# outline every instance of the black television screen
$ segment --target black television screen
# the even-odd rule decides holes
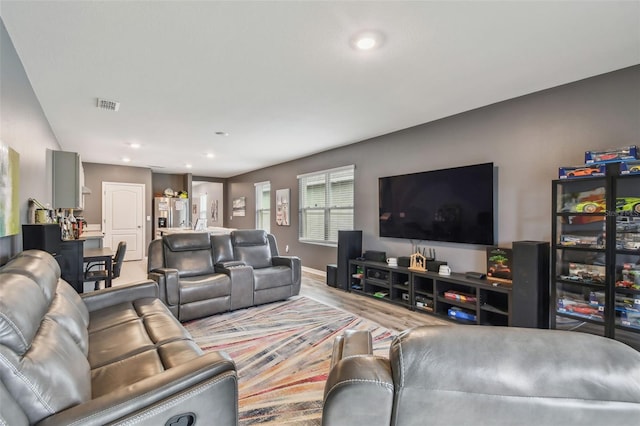
[[[490,245],[494,245],[494,171],[493,162],[475,165],[379,178],[379,232],[381,237],[386,237]]]

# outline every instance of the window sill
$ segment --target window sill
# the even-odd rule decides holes
[[[298,241],[301,243],[308,244],[330,247],[337,247],[337,243],[333,242],[324,242],[320,241],[308,240],[299,239]]]

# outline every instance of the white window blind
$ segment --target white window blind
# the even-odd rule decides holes
[[[352,230],[354,221],[354,165],[318,172],[298,176],[299,186],[299,239],[304,242],[337,244],[338,230]]]
[[[255,183],[256,203],[256,229],[262,229],[270,233],[270,216],[271,194],[270,181]]]

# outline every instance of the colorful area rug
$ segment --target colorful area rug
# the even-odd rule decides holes
[[[222,350],[228,353],[236,363],[239,377],[239,408],[241,425],[265,424],[278,425],[319,425],[321,420],[324,385],[328,374],[334,338],[347,329],[371,330],[374,340],[374,354],[387,356],[390,342],[395,333],[372,322],[306,297],[300,296],[281,302],[246,309],[193,321],[184,324],[201,348],[206,351]]]

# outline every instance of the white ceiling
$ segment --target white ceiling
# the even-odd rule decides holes
[[[122,157],[130,157],[132,166],[150,167],[157,172],[227,177],[345,145],[515,97],[640,63],[640,1],[527,2],[521,1],[328,2],[100,1],[33,2],[0,0],[0,13],[46,116],[63,150],[79,152],[85,162],[122,164]],[[356,52],[348,42],[356,32],[371,29],[380,31],[386,39],[382,47],[370,52]],[[122,102],[118,112],[106,112],[95,107],[97,97]],[[127,146],[133,141],[142,144],[137,151]],[[215,131],[229,132],[229,136],[216,136]]]

